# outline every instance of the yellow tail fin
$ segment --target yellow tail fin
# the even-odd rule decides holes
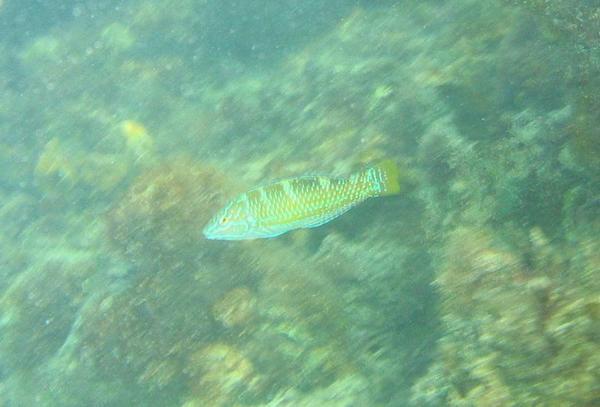
[[[398,194],[401,190],[400,185],[400,172],[398,166],[394,161],[387,159],[375,165],[368,170],[373,176],[374,185],[378,196],[385,196]]]

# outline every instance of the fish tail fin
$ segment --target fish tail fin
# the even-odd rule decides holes
[[[396,163],[390,159],[386,159],[374,165],[366,170],[369,179],[373,185],[375,196],[386,196],[399,194],[401,189],[400,184],[400,171]]]

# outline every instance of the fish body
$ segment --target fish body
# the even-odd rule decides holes
[[[304,176],[286,179],[251,190],[238,196],[232,200],[213,217],[204,228],[203,233],[207,239],[224,240],[240,240],[275,237],[294,229],[317,227],[334,219],[368,198],[396,194],[400,191],[398,167],[392,161],[387,160],[345,178],[336,178],[321,176]]]

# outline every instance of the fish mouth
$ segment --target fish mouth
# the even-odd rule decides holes
[[[204,228],[202,233],[207,240],[217,240],[228,241],[245,240],[246,238],[245,236],[241,235],[225,233],[213,227],[208,226]]]
[[[213,240],[217,239],[218,237],[214,232],[214,228],[212,228],[210,224],[208,224],[203,228],[202,233],[206,239]]]
[[[238,240],[238,239],[234,237],[230,237],[228,234],[213,225],[209,224],[209,225],[205,226],[202,232],[204,236],[207,240]]]

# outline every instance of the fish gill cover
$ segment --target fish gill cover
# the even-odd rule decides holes
[[[30,1],[0,0],[0,405],[293,406],[597,405],[600,401],[599,291],[600,166],[598,144],[600,93],[600,8],[592,1],[285,1]],[[227,242],[204,239],[203,226],[230,198],[273,180],[313,174],[342,177],[387,158],[400,165],[407,181],[400,195],[366,202],[321,228],[293,231],[275,239]]]

